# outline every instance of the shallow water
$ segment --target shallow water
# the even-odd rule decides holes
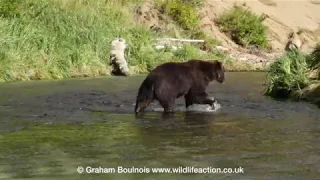
[[[226,83],[220,84],[213,82],[208,88],[209,94],[217,99],[222,108],[215,112],[178,112],[173,115],[164,115],[160,112],[153,112],[152,109],[161,107],[156,103],[148,108],[148,112],[136,117],[133,113],[134,103],[137,90],[144,77],[116,77],[53,81],[44,81],[0,84],[0,178],[64,179],[203,179],[279,179],[283,180],[308,179],[319,179],[320,169],[319,140],[320,128],[319,124],[320,112],[318,107],[304,102],[292,102],[276,101],[262,95],[263,87],[264,73],[227,73]],[[79,174],[76,170],[78,166],[91,167],[115,168],[119,166],[128,167],[185,167],[189,166],[200,167],[231,168],[243,167],[244,173],[210,174],[129,173],[125,174],[114,173],[104,174]],[[185,106],[183,100],[179,99],[176,103],[178,108]]]

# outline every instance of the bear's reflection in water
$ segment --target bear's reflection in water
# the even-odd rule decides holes
[[[194,104],[190,106],[187,108],[184,106],[178,106],[175,108],[175,112],[189,112],[187,111],[196,112],[214,112],[218,111],[221,107],[221,103],[220,105],[216,100],[213,105],[214,106],[212,106],[205,104]],[[153,111],[158,112],[162,112],[165,110],[162,108],[153,108]]]
[[[199,111],[186,111],[184,112],[167,113],[159,112],[144,112],[136,114],[135,118],[136,120],[135,122],[139,125],[142,134],[146,135],[147,139],[150,139],[150,136],[161,137],[162,141],[163,136],[167,136],[171,134],[173,139],[170,138],[170,140],[177,138],[177,140],[190,140],[197,136],[212,136],[212,132],[215,128],[214,124],[218,120],[217,117],[222,118],[223,114],[217,115],[216,113]],[[168,140],[164,140],[165,144],[169,142]],[[182,139],[181,134],[184,134]]]

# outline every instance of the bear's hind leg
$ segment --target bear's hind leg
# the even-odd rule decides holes
[[[191,98],[187,95],[183,98],[185,98],[185,107],[187,108],[193,104],[192,98]]]

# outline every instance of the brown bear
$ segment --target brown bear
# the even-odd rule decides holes
[[[209,104],[211,107],[215,101],[213,98],[209,98],[206,92],[206,88],[211,81],[215,80],[221,83],[224,81],[224,77],[225,69],[222,63],[216,60],[209,61],[199,60],[191,60],[184,62],[169,62],[158,66],[148,74],[148,75],[142,83],[139,89],[136,101],[135,109],[135,113],[143,111],[153,100],[157,100],[164,109],[164,112],[173,112],[175,101],[175,99],[184,96],[186,108],[193,104]]]

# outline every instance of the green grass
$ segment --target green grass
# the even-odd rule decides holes
[[[307,86],[309,82],[308,73],[309,71],[307,61],[307,56],[301,52],[295,51],[290,51],[285,55],[281,57],[272,64],[270,65],[267,76],[267,84],[266,95],[273,97],[280,98],[287,98],[296,93],[300,93],[303,88]]]
[[[320,71],[320,43],[318,43],[312,52],[309,56],[308,61],[309,67],[311,70],[315,70]]]
[[[202,50],[206,51],[211,52],[213,47],[215,47],[222,44],[221,43],[221,42],[211,37],[202,31],[201,32],[200,28],[198,28],[190,32],[191,33],[190,38],[193,39],[198,39],[206,41],[198,46],[201,50]]]
[[[166,0],[162,1],[156,3],[159,3],[157,5],[161,12],[162,12],[172,18],[172,19],[182,30],[183,35],[187,38],[196,39],[201,39],[206,41],[196,47],[200,48],[202,50],[207,51],[211,51],[213,47],[220,44],[217,40],[209,36],[201,30],[200,25],[199,7],[200,9],[203,5],[205,0]]]
[[[232,10],[224,12],[217,20],[216,23],[224,33],[228,34],[234,42],[246,48],[249,45],[256,45],[262,49],[268,49],[271,47],[268,41],[267,36],[267,27],[263,23],[263,17],[256,14],[252,12],[248,9],[241,7],[234,7]]]
[[[222,60],[226,56],[219,52],[204,52],[199,49],[206,49],[202,46],[212,46],[216,42],[208,37],[204,37],[203,34],[196,31],[188,30],[190,36],[206,38],[211,41],[207,41],[205,45],[185,45],[181,50],[173,51],[167,49],[161,50],[157,50],[152,46],[156,43],[154,39],[164,37],[160,34],[157,34],[142,25],[137,24],[135,20],[136,14],[136,9],[142,0],[117,1],[105,0],[56,0],[52,1],[40,0],[16,0],[12,1],[6,0],[0,0],[0,82],[19,81],[50,79],[58,79],[76,77],[90,77],[110,74],[110,68],[108,65],[111,40],[117,37],[121,37],[127,40],[128,47],[125,54],[133,74],[138,73],[146,73],[156,66],[164,62],[173,61],[181,61],[193,58],[202,59],[210,59],[214,58]],[[189,27],[196,25],[196,14],[181,13],[188,16],[178,22],[190,23]],[[181,7],[184,10],[198,5],[201,0],[191,0]],[[233,63],[228,59],[229,65]],[[188,17],[192,17],[189,22]]]
[[[305,54],[299,51],[294,50],[292,51],[288,51],[286,55],[282,56],[269,67],[267,78],[267,87],[265,95],[270,96],[276,98],[281,98],[285,99],[290,98],[298,100],[304,100],[320,105],[319,102],[320,96],[319,92],[320,68],[320,44],[318,44],[310,54]],[[319,75],[317,76],[312,75],[315,71]]]
[[[192,30],[196,28],[199,24],[200,23],[199,16],[197,7],[201,6],[203,2],[202,0],[165,0],[160,4],[161,11],[168,15],[184,29],[187,30]]]
[[[100,0],[96,1],[90,0],[80,1],[72,0],[66,1],[58,0],[54,1],[36,0],[22,1],[18,9],[20,16],[1,16],[0,21],[0,30],[1,34],[0,41],[0,79],[3,81],[28,80],[35,79],[53,79],[77,76],[92,76],[108,74],[106,65],[108,60],[109,46],[110,41],[114,38],[120,36],[127,38],[132,49],[134,41],[142,44],[149,42],[152,36],[151,32],[137,25],[133,24],[130,18],[130,12],[122,7],[120,3],[117,4],[112,1],[108,2]],[[133,47],[132,55],[137,54],[137,50]],[[133,59],[131,64],[138,64],[137,60]],[[25,9],[22,7],[29,7]]]

